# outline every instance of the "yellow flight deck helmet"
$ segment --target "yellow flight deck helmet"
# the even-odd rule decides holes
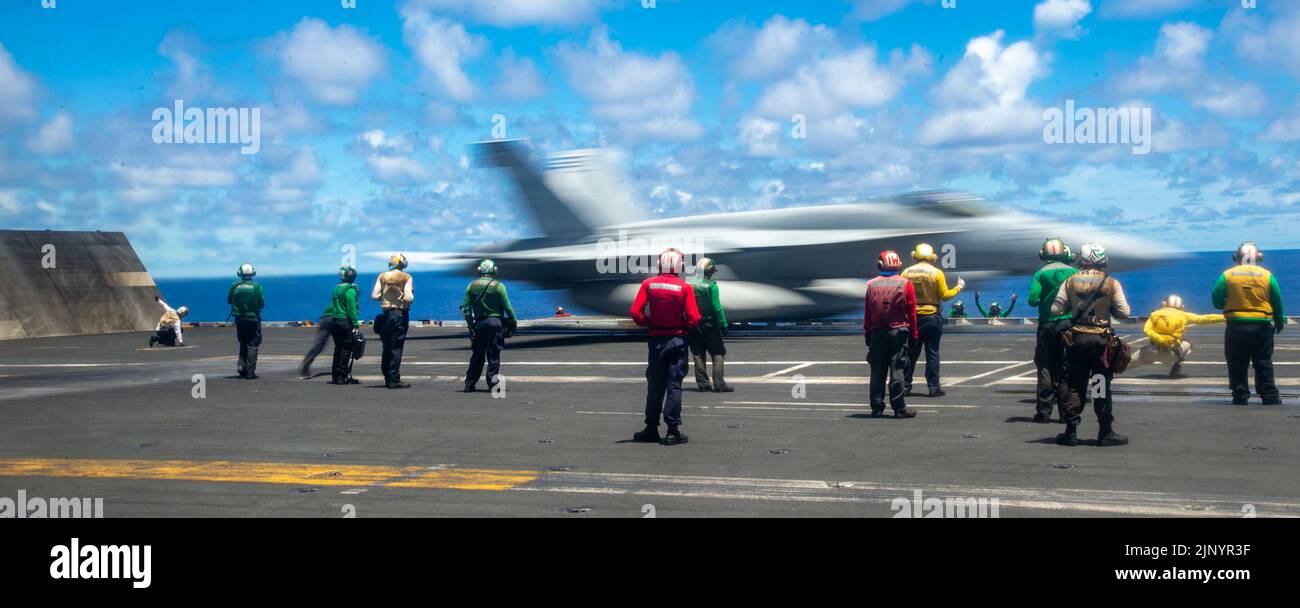
[[[388,264],[390,270],[404,270],[408,265],[407,259],[403,254],[397,253],[389,257]]]
[[[914,261],[921,262],[923,261],[932,263],[937,261],[937,255],[931,245],[924,243],[920,243],[916,247],[912,253],[911,251],[911,256]]]

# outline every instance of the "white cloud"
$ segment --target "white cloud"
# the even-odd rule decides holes
[[[429,182],[433,177],[433,173],[418,161],[408,156],[370,156],[364,160],[377,181],[392,184],[403,184],[407,186]]]
[[[1256,138],[1259,142],[1280,144],[1300,141],[1300,98],[1290,114],[1279,117],[1268,125],[1264,129]]]
[[[18,65],[11,54],[5,48],[0,42],[0,121],[9,118],[29,118],[35,114],[32,106],[35,95],[36,81]]]
[[[52,155],[70,151],[73,147],[73,132],[71,115],[66,112],[58,112],[44,125],[39,128],[36,133],[28,139],[27,145],[30,150],[40,155]]]
[[[390,185],[419,185],[427,183],[434,178],[434,173],[412,156],[415,147],[412,140],[400,134],[391,136],[381,130],[375,129],[357,135],[357,142],[366,155],[366,162],[372,176],[378,182]]]
[[[736,22],[729,24],[713,36],[713,43],[725,53],[734,57],[729,70],[740,79],[762,79],[787,73],[792,66],[820,48],[828,45],[833,39],[833,32],[824,24],[812,25],[803,19],[792,20],[782,15],[776,15],[764,23],[761,28],[756,29],[746,23]]]
[[[691,109],[696,97],[693,80],[688,69],[676,53],[668,52],[655,56],[626,51],[616,42],[610,40],[606,29],[602,27],[592,33],[585,47],[563,43],[555,53],[567,73],[570,85],[592,102],[593,115],[611,128],[619,139],[637,140],[683,141],[698,138],[703,134],[703,127],[691,117]]]
[[[1204,0],[1105,0],[1100,9],[1099,14],[1104,17],[1111,18],[1151,18],[1202,6],[1205,4]]]
[[[359,142],[374,152],[385,154],[401,154],[410,153],[413,149],[413,145],[409,139],[402,135],[389,136],[382,130],[374,129],[361,133],[358,137]]]
[[[1258,16],[1254,11],[1235,11],[1225,18],[1223,30],[1234,42],[1238,55],[1268,69],[1282,68],[1288,70],[1293,77],[1300,78],[1300,3],[1290,1],[1279,8],[1279,14],[1269,17]]]
[[[1083,31],[1078,22],[1093,10],[1089,0],[1045,0],[1034,7],[1034,24],[1036,29],[1041,32],[1054,34],[1063,38],[1072,39],[1078,38]]]
[[[897,96],[905,82],[904,75],[918,66],[928,66],[928,51],[914,46],[909,57],[895,56],[895,65],[888,66],[877,63],[877,53],[874,47],[865,46],[853,50],[828,56],[800,69],[790,77],[775,83],[764,91],[756,104],[756,111],[759,115],[787,120],[796,114],[825,118],[851,109],[877,107],[887,104]]]
[[[503,27],[513,27],[533,25],[554,26],[570,26],[593,21],[602,9],[615,5],[613,0],[459,0],[410,0],[405,7],[412,8],[426,8],[478,23]]]
[[[532,58],[518,58],[512,49],[507,49],[502,53],[499,63],[499,75],[494,87],[494,96],[501,99],[516,100],[525,100],[543,96],[546,91],[546,86],[541,77]]]
[[[214,94],[213,80],[209,69],[199,57],[202,49],[201,41],[182,30],[172,30],[166,33],[157,51],[172,62],[174,70],[171,81],[166,85],[166,93],[169,99],[190,99],[205,98],[211,101]]]
[[[1022,41],[1004,45],[1004,31],[999,30],[990,35],[974,38],[968,44],[964,56],[935,89],[935,96],[944,112],[924,122],[919,138],[927,145],[959,144],[983,146],[1025,141],[1031,135],[1042,131],[1041,107],[1027,100],[1027,89],[1033,81],[1047,74],[1044,60],[1030,43]]]
[[[304,17],[288,34],[279,36],[277,54],[283,71],[298,82],[317,100],[330,105],[348,105],[356,102],[365,88],[384,71],[386,65],[384,48],[379,42],[352,26],[344,24],[332,29],[322,20]]]
[[[415,58],[444,90],[450,99],[460,102],[467,102],[475,97],[477,90],[462,66],[464,62],[474,59],[488,48],[488,42],[484,37],[470,34],[461,23],[435,16],[424,10],[408,8],[402,12],[404,42],[411,50]]]
[[[758,157],[776,156],[780,150],[781,124],[767,119],[752,117],[742,121],[739,126],[739,138],[748,155]]]
[[[239,152],[212,153],[179,149],[179,145],[169,145],[169,153],[159,156],[160,161],[155,164],[115,164],[110,167],[111,174],[118,183],[117,196],[129,202],[142,203],[155,202],[175,195],[181,189],[220,188],[236,186],[239,182],[239,176],[236,170],[242,160]]]
[[[1267,96],[1263,89],[1253,82],[1239,81],[1231,77],[1210,73],[1205,60],[1214,36],[1213,31],[1191,22],[1179,22],[1162,24],[1153,54],[1141,57],[1136,68],[1117,77],[1115,87],[1121,94],[1179,93],[1194,105],[1221,115],[1255,115],[1264,109]]]

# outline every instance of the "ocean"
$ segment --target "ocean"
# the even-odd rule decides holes
[[[1178,263],[1114,275],[1122,282],[1135,315],[1145,315],[1156,308],[1168,294],[1183,296],[1188,311],[1200,313],[1213,312],[1210,293],[1219,275],[1232,264],[1230,252],[1199,252]],[[268,302],[263,317],[269,321],[291,321],[316,320],[325,309],[332,289],[337,283],[336,276],[258,276]],[[163,296],[173,306],[189,305],[191,312],[187,322],[218,322],[226,320],[229,310],[225,297],[233,278],[156,279]],[[414,272],[416,298],[412,319],[460,320],[459,307],[469,278],[461,275],[432,272]],[[1011,316],[1032,316],[1036,313],[1027,303],[1030,276],[968,281],[965,292],[957,298],[965,302],[969,314],[978,315],[974,302],[974,292],[980,290],[985,307],[995,301],[1006,306],[1012,293],[1019,294],[1019,301]],[[536,289],[523,282],[508,282],[509,294],[517,313],[523,319],[551,317],[557,305],[576,315],[596,314],[567,302],[565,291]],[[1300,310],[1300,250],[1266,251],[1265,264],[1277,277],[1292,315]],[[362,292],[361,319],[371,319],[379,313],[378,304],[368,297],[376,275],[362,275],[358,282]],[[948,272],[949,282],[954,283],[959,272]]]

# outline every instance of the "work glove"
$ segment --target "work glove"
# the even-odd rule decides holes
[[[1018,296],[1018,294],[1014,293],[1012,295],[1011,293],[1010,299],[1013,303],[1014,302],[1017,300]]]
[[[966,284],[964,280],[964,279],[959,277],[956,284],[957,289],[960,290],[964,289],[964,288]]]
[[[1275,323],[1275,334],[1279,334],[1282,332],[1285,327],[1285,323]]]

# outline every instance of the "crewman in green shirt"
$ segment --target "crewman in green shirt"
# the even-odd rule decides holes
[[[335,286],[331,294],[330,303],[318,323],[318,327],[313,345],[300,364],[299,372],[303,379],[311,378],[310,365],[324,348],[327,341],[332,337],[334,344],[334,353],[331,370],[331,384],[336,385],[360,384],[352,376],[352,346],[355,334],[360,333],[360,323],[358,309],[358,289],[356,285],[357,272],[352,266],[342,266],[339,271],[340,283]]]
[[[264,295],[261,285],[252,280],[257,271],[251,263],[242,263],[236,272],[239,280],[230,287],[227,300],[231,308],[230,315],[234,318],[238,342],[240,346],[237,368],[240,379],[257,379],[256,370],[259,348],[262,342],[261,321],[261,312],[265,306]]]
[[[1274,275],[1262,266],[1263,254],[1255,243],[1248,241],[1240,245],[1232,259],[1237,265],[1225,271],[1218,280],[1212,292],[1212,299],[1215,307],[1224,311],[1226,321],[1225,350],[1233,405],[1248,405],[1250,394],[1248,371],[1253,364],[1255,374],[1255,391],[1261,398],[1264,405],[1281,405],[1280,394],[1275,383],[1272,358],[1274,347],[1274,334],[1282,332],[1287,323],[1280,288]]]
[[[691,285],[695,293],[695,299],[702,318],[701,322],[687,332],[688,343],[694,363],[697,388],[700,392],[733,392],[734,388],[725,382],[724,370],[726,350],[723,337],[727,332],[728,323],[720,300],[718,284],[713,278],[718,266],[711,258],[700,258],[697,267],[701,273]],[[706,367],[706,354],[712,356],[713,368],[713,383],[710,382]]]
[[[500,354],[504,346],[504,339],[512,337],[517,327],[517,318],[509,300],[505,285],[496,278],[498,268],[492,259],[484,259],[477,268],[479,277],[468,285],[460,308],[469,329],[473,349],[464,383],[464,392],[475,392],[478,380],[482,376],[485,360],[487,365],[487,379],[489,390],[494,389],[499,382]]]
[[[1038,423],[1047,423],[1051,421],[1053,409],[1053,397],[1059,402],[1064,394],[1065,348],[1060,333],[1072,326],[1072,315],[1068,313],[1053,316],[1051,309],[1057,293],[1064,282],[1077,271],[1073,266],[1073,254],[1059,237],[1052,237],[1045,240],[1039,254],[1040,259],[1047,263],[1033,275],[1028,301],[1029,305],[1039,307],[1037,337],[1033,361],[1037,369],[1036,411],[1033,420]]]

